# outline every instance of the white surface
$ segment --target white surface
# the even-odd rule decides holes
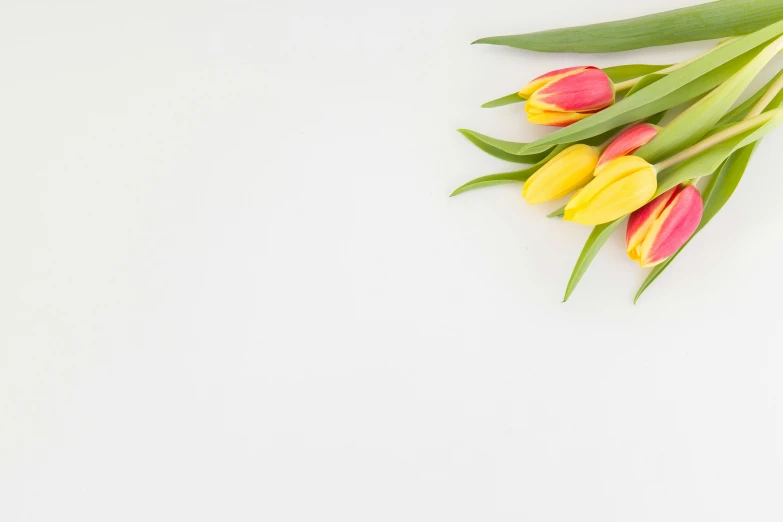
[[[783,379],[783,333],[777,296],[783,289],[780,151],[783,131],[765,140],[731,203],[634,308],[632,297],[645,274],[624,257],[621,233],[601,253],[568,304],[559,301],[588,229],[543,217],[548,209],[525,206],[516,186],[493,187],[449,199],[450,191],[471,177],[516,168],[483,153],[454,131],[463,126],[508,139],[528,140],[541,131],[521,123],[521,106],[482,111],[480,103],[512,91],[537,74],[565,65],[673,62],[707,48],[707,43],[608,56],[543,55],[468,43],[479,37],[619,18],[686,5],[677,0],[646,5],[604,0],[417,2],[218,1],[54,2],[5,0],[0,8],[1,105],[0,205],[0,520],[7,521],[533,521],[770,521],[783,519]]]

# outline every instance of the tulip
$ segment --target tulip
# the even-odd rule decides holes
[[[612,105],[615,99],[615,91],[614,84],[602,70],[591,66],[583,66],[556,70],[536,78],[519,91],[519,96],[527,100],[525,109],[530,122],[550,126],[567,126]]]
[[[662,128],[649,123],[640,123],[629,128],[624,131],[613,140],[604,151],[601,156],[596,167],[596,176],[600,168],[613,159],[631,154],[654,138]]]
[[[622,217],[641,207],[651,199],[657,187],[656,172],[655,168],[644,160],[636,156],[621,156],[610,161],[603,166],[600,173],[570,199],[564,210],[564,219],[587,225],[596,225],[609,222]]]
[[[531,204],[536,204],[557,199],[566,195],[576,189],[585,185],[593,176],[593,172],[598,161],[600,152],[596,147],[580,144],[575,144],[562,151],[543,166],[526,181],[523,187],[522,196]]]
[[[627,225],[626,242],[628,256],[643,267],[651,267],[664,261],[679,250],[692,235],[700,224],[703,212],[703,203],[699,191],[692,185],[675,187],[662,194],[631,214]]]

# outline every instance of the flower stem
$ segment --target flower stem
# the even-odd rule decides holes
[[[744,119],[746,120],[757,116],[763,112],[764,110],[783,88],[783,75],[782,73],[767,90],[764,94],[750,110]]]
[[[708,149],[725,141],[765,123],[774,117],[783,112],[783,109],[774,109],[744,120],[727,128],[664,160],[658,163],[654,166],[657,172],[660,172],[675,165],[687,160]]]

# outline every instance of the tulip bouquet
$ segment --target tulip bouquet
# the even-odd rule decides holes
[[[559,128],[550,134],[529,144],[496,139],[468,129],[459,129],[464,136],[487,153],[507,161],[531,165],[521,170],[479,177],[457,188],[452,195],[501,183],[522,182],[522,198],[534,205],[568,197],[566,204],[548,216],[593,227],[569,280],[564,300],[568,299],[599,250],[622,223],[626,223],[627,256],[642,267],[653,267],[634,300],[665,270],[677,255],[729,200],[743,175],[758,142],[783,121],[783,71],[737,106],[738,101],[761,71],[783,48],[783,0],[723,0],[716,2],[628,20],[521,35],[486,38],[475,42],[504,45],[540,51],[610,52],[705,39],[725,38],[705,53],[679,64],[651,65],[635,64],[604,68],[580,66],[552,71],[534,79],[517,92],[484,104],[484,108],[523,103],[528,122]]]

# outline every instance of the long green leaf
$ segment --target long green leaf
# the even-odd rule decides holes
[[[549,154],[548,150],[533,154],[521,155],[517,154],[520,148],[524,146],[524,143],[514,142],[498,139],[467,129],[458,129],[458,131],[470,141],[482,150],[487,153],[498,158],[511,162],[531,164],[536,163]]]
[[[783,19],[783,3],[779,0],[723,0],[625,20],[508,36],[498,36],[479,39],[473,43],[502,45],[542,52],[600,53],[621,51],[748,34]],[[584,3],[585,9],[589,9],[589,3]]]
[[[619,219],[612,222],[596,226],[591,233],[586,242],[574,268],[566,289],[563,302],[567,301],[570,296],[573,292],[598,252],[623,220]]]
[[[526,146],[519,153],[532,153],[547,149],[554,144],[577,141],[604,132],[609,129],[652,115],[694,98],[718,86],[751,60],[760,50],[759,46],[783,33],[783,20],[757,32],[727,44],[700,58],[608,108],[594,115],[555,132]]]
[[[657,136],[638,150],[635,154],[651,163],[657,162],[696,143],[707,134],[728,111],[763,68],[777,53],[780,46],[779,41],[773,41],[744,67],[725,82],[693,105],[665,126]]]
[[[665,74],[651,73],[641,78],[641,80],[628,91],[625,96],[626,97],[630,96],[660,80],[666,76]]]
[[[549,154],[536,164],[522,170],[484,176],[472,180],[457,188],[451,195],[451,197],[461,194],[468,191],[480,188],[513,182],[524,182],[554,156],[567,147],[565,146],[556,146]]]

